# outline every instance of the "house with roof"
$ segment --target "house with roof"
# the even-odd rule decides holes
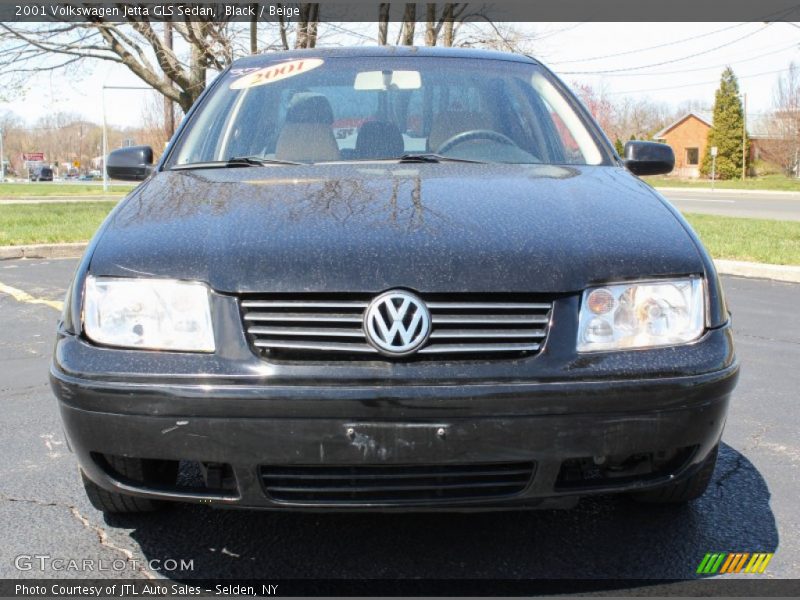
[[[672,174],[679,177],[695,178],[699,177],[699,170],[706,148],[708,133],[713,125],[713,114],[706,112],[691,111],[687,113],[655,134],[652,139],[672,146],[675,157],[675,167]]]
[[[687,113],[655,134],[653,139],[671,146],[675,155],[675,167],[671,175],[687,178],[696,178],[700,176],[700,165],[706,150],[708,134],[713,124],[713,113],[704,111],[692,111]],[[764,142],[770,138],[768,125],[762,118],[756,122],[751,121],[748,116],[747,130],[750,141],[750,161],[757,160],[761,158],[769,159],[764,152]]]

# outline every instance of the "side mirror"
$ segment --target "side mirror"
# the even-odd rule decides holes
[[[106,170],[109,177],[115,179],[127,181],[141,181],[147,178],[153,170],[153,151],[151,147],[147,146],[132,146],[118,149],[110,152],[107,159]]]
[[[627,169],[638,176],[666,174],[673,170],[675,163],[675,159],[673,151],[669,145],[656,142],[642,141],[629,141],[625,144],[623,161]]]

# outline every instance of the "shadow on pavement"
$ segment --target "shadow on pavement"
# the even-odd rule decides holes
[[[131,535],[148,559],[194,559],[194,571],[168,574],[175,579],[204,578],[260,578],[283,579],[372,578],[391,579],[418,578],[561,579],[627,578],[694,579],[696,568],[706,552],[743,551],[774,552],[778,544],[777,526],[769,505],[770,495],[765,480],[746,457],[723,443],[712,485],[702,498],[686,506],[669,507],[637,504],[624,497],[586,498],[573,510],[464,514],[316,514],[213,510],[199,506],[183,505],[156,515],[140,517],[107,517],[110,526],[132,528]]]

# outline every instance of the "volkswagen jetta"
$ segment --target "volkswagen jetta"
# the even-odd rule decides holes
[[[97,508],[110,512],[150,511],[168,501],[202,502],[215,506],[318,510],[465,510],[569,506],[588,494],[627,493],[647,502],[684,502],[703,494],[713,471],[731,393],[738,375],[729,316],[713,262],[688,224],[664,198],[636,176],[669,172],[675,161],[668,145],[631,141],[620,158],[587,111],[554,75],[531,57],[472,50],[357,48],[276,53],[240,59],[215,79],[192,108],[156,166],[150,147],[123,148],[110,154],[106,168],[112,177],[143,182],[112,211],[89,245],[67,295],[50,373],[69,444],[78,459],[87,494]]]

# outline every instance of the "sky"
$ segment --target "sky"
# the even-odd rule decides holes
[[[770,109],[776,80],[792,61],[800,62],[800,25],[787,23],[532,23],[515,25],[537,36],[531,44],[533,55],[554,70],[567,84],[587,82],[613,100],[625,97],[648,98],[675,106],[687,100],[699,100],[711,107],[721,72],[729,64],[739,77],[741,90],[747,94],[748,114],[758,115]],[[58,73],[40,74],[30,79],[26,96],[0,104],[0,109],[13,111],[31,124],[45,112],[65,111],[78,113],[98,123],[102,118],[102,86],[145,86],[123,66],[101,62],[85,63],[80,76]],[[107,119],[110,124],[134,127],[140,121],[148,92],[137,90],[105,90]],[[372,24],[357,24],[361,31],[373,36],[378,27]],[[335,40],[338,44],[347,43],[347,35],[342,35]]]

